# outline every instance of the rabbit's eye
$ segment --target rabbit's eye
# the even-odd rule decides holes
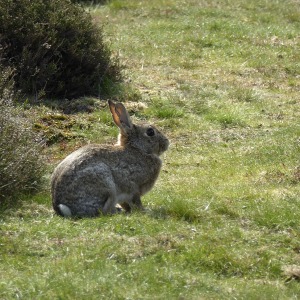
[[[146,134],[149,136],[154,136],[155,134],[155,133],[154,129],[150,127],[150,128],[147,129]]]

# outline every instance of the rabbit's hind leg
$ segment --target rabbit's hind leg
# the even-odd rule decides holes
[[[94,204],[90,203],[82,203],[80,206],[76,205],[76,207],[71,206],[73,205],[68,206],[64,204],[60,204],[56,207],[58,207],[58,214],[64,217],[73,217],[77,218],[88,217],[95,217],[99,215],[99,211],[98,207]]]
[[[103,214],[115,214],[117,211],[116,207],[116,203],[117,203],[115,195],[109,195],[106,200],[102,209]]]
[[[88,203],[84,203],[79,206],[81,207],[77,207],[76,216],[79,217],[95,217],[99,216],[100,212],[99,210],[99,206],[96,204],[94,204],[90,202]]]

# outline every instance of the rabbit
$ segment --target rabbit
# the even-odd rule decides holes
[[[133,124],[127,111],[122,103],[115,103],[109,100],[108,104],[114,121],[120,131],[117,145],[104,145],[90,144],[80,148],[66,157],[55,169],[52,175],[51,184],[52,204],[56,213],[64,217],[95,217],[101,214],[115,214],[118,210],[117,206],[121,206],[127,213],[133,209],[144,210],[141,200],[141,197],[153,187],[158,177],[162,164],[159,156],[169,148],[169,140],[153,125],[137,125]]]

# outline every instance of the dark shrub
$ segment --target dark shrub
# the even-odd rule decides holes
[[[4,203],[8,203],[15,200],[16,196],[22,193],[31,191],[37,187],[41,179],[42,169],[42,164],[40,152],[41,148],[40,142],[36,134],[32,132],[31,125],[25,117],[23,109],[14,107],[12,97],[13,96],[12,89],[13,84],[12,77],[12,71],[9,69],[2,71],[0,67],[0,153],[0,205]]]
[[[72,98],[87,95],[103,95],[106,91],[106,85],[119,80],[120,75],[118,65],[111,60],[111,54],[103,42],[101,30],[92,23],[91,16],[79,5],[75,4],[68,0],[51,0],[47,1],[41,0],[0,0],[0,49],[2,53],[2,64],[15,68],[15,77],[16,87],[24,93],[39,96]]]

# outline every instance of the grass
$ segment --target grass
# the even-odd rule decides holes
[[[66,220],[53,215],[48,189],[26,199],[20,206],[3,211],[0,216],[0,298],[7,299],[233,299],[298,299],[300,292],[299,277],[300,259],[300,159],[299,44],[300,14],[299,7],[295,1],[185,1],[169,0],[139,1],[131,0],[121,1],[113,0],[104,5],[88,7],[96,21],[106,20],[104,31],[112,49],[126,66],[125,75],[131,82],[128,105],[135,120],[146,120],[156,123],[171,139],[171,148],[164,156],[164,166],[156,186],[143,200],[148,209],[147,213],[138,213],[80,220]],[[59,118],[48,116],[58,114],[47,108],[36,108],[35,123],[44,125],[47,119],[52,130],[66,136],[45,150],[49,165],[49,174],[59,160],[75,148],[88,142],[111,142],[118,132],[110,120],[108,109],[101,105],[101,109]],[[284,272],[287,268],[297,271]]]

